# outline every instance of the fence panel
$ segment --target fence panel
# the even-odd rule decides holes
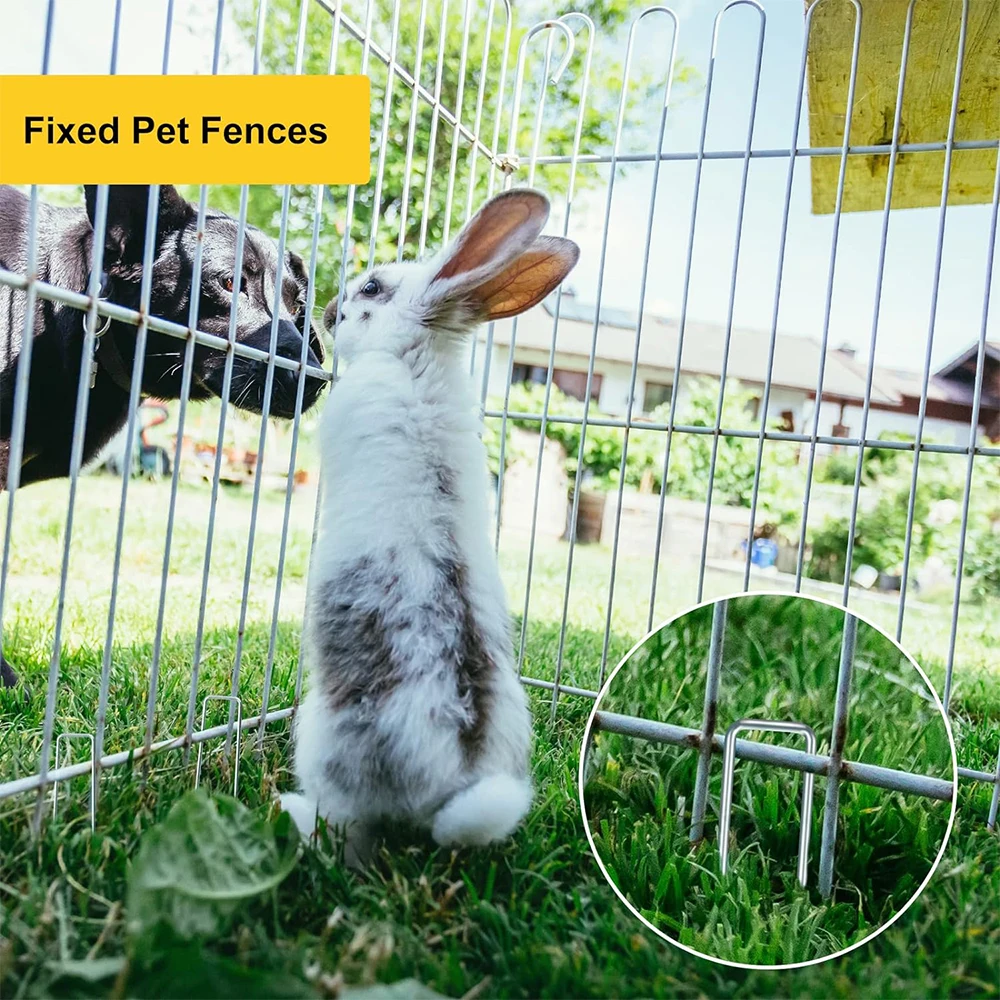
[[[25,312],[10,421],[8,489],[0,586],[0,611],[8,637],[15,626],[14,517],[24,451],[34,312],[40,301],[80,311],[87,359],[110,321],[135,327],[135,355],[125,434],[128,455],[139,433],[140,379],[150,333],[176,339],[182,381],[141,738],[126,746],[111,724],[116,659],[131,469],[122,469],[102,655],[93,720],[94,762],[52,766],[53,740],[81,726],[61,718],[59,697],[66,689],[65,614],[73,541],[85,527],[75,522],[90,390],[88,364],[78,379],[65,521],[36,768],[0,783],[0,798],[35,791],[34,823],[41,823],[46,788],[93,770],[96,805],[104,770],[171,749],[190,750],[222,734],[228,751],[236,729],[256,731],[260,749],[270,724],[294,715],[304,679],[300,660],[291,679],[275,675],[291,534],[313,517],[292,501],[307,376],[330,381],[337,369],[336,343],[328,372],[309,364],[308,336],[297,360],[277,353],[283,251],[298,239],[308,250],[308,318],[322,309],[321,247],[337,246],[341,275],[381,254],[424,254],[456,232],[483,196],[519,183],[554,189],[555,230],[570,236],[599,229],[589,315],[561,288],[549,304],[544,337],[519,348],[517,321],[502,331],[492,324],[471,346],[470,371],[478,380],[486,434],[497,435],[495,542],[518,613],[518,668],[525,685],[547,691],[553,715],[565,697],[595,698],[613,659],[668,612],[721,587],[713,562],[720,516],[732,517],[744,541],[735,589],[758,589],[753,563],[772,460],[792,453],[804,471],[791,589],[814,590],[807,557],[818,526],[816,472],[833,448],[854,459],[839,598],[846,607],[860,600],[851,584],[865,493],[865,463],[875,451],[912,462],[895,628],[900,639],[914,590],[922,457],[951,455],[964,464],[942,688],[945,708],[951,706],[962,648],[970,533],[1000,447],[980,439],[980,423],[992,400],[990,299],[1000,198],[1000,168],[995,172],[985,247],[967,249],[972,265],[985,268],[966,440],[936,441],[928,430],[952,165],[964,150],[997,151],[1000,132],[985,138],[957,138],[969,6],[963,4],[947,134],[941,141],[905,142],[901,123],[915,2],[907,10],[891,139],[852,145],[851,128],[864,9],[858,0],[841,5],[853,42],[841,145],[810,147],[801,136],[809,36],[819,2],[806,12],[787,147],[761,145],[757,107],[766,60],[767,18],[757,0],[734,0],[715,17],[705,66],[696,144],[673,146],[672,130],[684,24],[668,6],[640,10],[620,38],[600,30],[580,12],[526,26],[506,0],[481,5],[421,1],[415,16],[409,5],[301,0],[290,65],[278,67],[267,44],[268,0],[258,0],[252,30],[251,72],[363,72],[373,77],[373,176],[367,188],[283,190],[275,220],[278,267],[268,351],[238,343],[236,296],[226,338],[197,329],[202,250],[211,193],[202,185],[197,201],[197,237],[187,323],[150,313],[158,187],[150,188],[138,310],[101,298],[100,278],[109,189],[98,188],[94,261],[85,291],[38,278],[39,189],[31,187],[26,260],[23,269],[0,269],[4,293],[23,295]],[[172,637],[167,611],[185,436],[197,348],[225,355],[222,398],[232,398],[237,359],[266,363],[249,520],[226,690],[204,689],[228,407],[220,408],[182,724],[163,731],[163,654]],[[872,433],[879,337],[896,171],[900,157],[944,156],[927,327],[913,440],[884,439]],[[821,427],[837,277],[843,268],[842,211],[848,163],[858,156],[885,156],[888,169],[874,276],[874,298],[857,433],[826,433]],[[811,416],[788,428],[769,424],[769,408],[779,393],[779,316],[787,284],[795,182],[812,160],[839,160]],[[727,403],[735,390],[730,359],[746,335],[736,326],[739,284],[748,253],[746,215],[755,170],[768,163],[783,169],[770,324],[761,343],[764,360],[754,421],[731,421]],[[704,328],[688,315],[705,222],[705,171],[728,166],[738,171],[731,257],[720,256],[716,285],[726,294],[717,384],[708,420],[692,421],[681,407],[684,383],[695,377],[687,361]],[[668,229],[682,253],[669,400],[650,416],[636,399],[646,379],[643,346],[669,329],[651,316],[648,291],[660,283],[655,249],[665,233],[658,214],[673,180],[669,170],[690,171],[690,213]],[[296,388],[277,553],[262,566],[255,552],[276,372],[294,372]],[[637,275],[633,314],[617,326],[629,346],[621,358],[625,404],[605,414],[598,405],[610,329],[603,299],[622,300],[608,278],[608,265],[627,252]],[[694,445],[706,445],[708,460],[690,575],[679,569],[668,486]],[[610,545],[579,551],[591,449],[608,431],[618,452],[609,463]],[[715,147],[708,138],[720,112],[713,86],[729,62],[747,67],[749,106],[741,142]],[[565,540],[550,545],[540,527],[551,437],[569,443]],[[633,556],[629,456],[650,447],[652,550]],[[574,323],[582,327],[580,406],[559,412],[566,394],[555,392]],[[750,471],[741,505],[728,504],[719,478],[733,448],[747,444]],[[639,246],[617,246],[614,240],[630,191],[643,192]],[[595,83],[594,56],[622,56],[614,112]],[[512,498],[513,434],[530,433],[528,491]],[[261,681],[244,675],[247,628],[262,623],[267,634]],[[216,0],[211,71],[223,72],[224,36],[234,24],[225,0]],[[228,699],[230,717],[223,728],[196,724],[197,703],[206,696]],[[652,74],[652,130],[632,127],[641,71]],[[173,1],[167,0],[160,72],[169,73],[179,45]],[[247,186],[239,190],[235,266],[240,270],[252,200]],[[1000,778],[983,760],[959,775],[994,786],[989,823],[995,825]],[[521,407],[521,369],[534,367],[543,388],[540,406]],[[59,4],[48,0],[40,71],[48,74]],[[249,598],[262,569],[275,584],[262,621]],[[122,2],[117,0],[108,70],[118,69]],[[530,513],[520,535],[504,515],[515,501]],[[705,762],[718,737],[710,724],[696,732]],[[647,171],[649,188],[621,178]],[[662,46],[651,54],[641,50],[648,36]]]

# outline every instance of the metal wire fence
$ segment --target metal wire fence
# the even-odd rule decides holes
[[[851,578],[865,457],[875,447],[913,457],[895,632],[902,637],[920,516],[915,503],[922,455],[964,456],[961,514],[942,690],[944,707],[951,705],[965,605],[964,565],[976,473],[1000,448],[980,441],[1000,179],[995,175],[985,246],[967,249],[967,266],[985,269],[972,401],[965,443],[934,442],[925,434],[953,158],[965,150],[997,150],[1000,131],[986,139],[956,139],[969,4],[964,1],[947,133],[939,142],[903,142],[902,110],[915,0],[908,6],[891,139],[875,144],[850,144],[863,14],[858,0],[841,3],[853,40],[842,143],[825,148],[802,143],[802,122],[810,31],[819,2],[807,9],[788,146],[763,149],[754,139],[768,19],[756,0],[732,0],[716,16],[702,82],[699,136],[694,148],[664,148],[679,62],[680,18],[667,6],[640,10],[621,38],[604,37],[583,11],[523,26],[506,0],[453,8],[420,0],[411,64],[402,63],[401,24],[413,11],[401,2],[301,0],[288,72],[359,70],[373,77],[373,178],[366,188],[283,188],[276,237],[279,259],[269,351],[238,343],[235,302],[226,339],[198,330],[202,243],[197,241],[187,324],[149,314],[158,190],[150,189],[138,311],[98,297],[109,191],[99,188],[94,226],[94,260],[85,292],[38,280],[39,189],[31,188],[27,263],[22,273],[0,268],[0,285],[24,295],[26,313],[10,425],[7,512],[0,582],[0,616],[19,582],[9,571],[27,412],[33,318],[38,302],[59,303],[84,312],[83,358],[90,358],[105,317],[135,327],[136,349],[125,433],[129,450],[137,435],[140,379],[149,330],[183,344],[182,380],[141,745],[105,752],[117,740],[108,728],[119,581],[130,492],[129,469],[122,472],[98,702],[92,719],[93,757],[74,765],[52,760],[53,742],[65,727],[57,711],[59,690],[74,681],[63,670],[65,607],[87,420],[90,372],[82,364],[77,387],[65,524],[37,770],[0,783],[0,798],[36,792],[35,824],[40,823],[47,787],[93,771],[93,809],[98,807],[102,771],[173,748],[185,751],[224,736],[227,750],[236,730],[256,730],[259,748],[270,724],[293,716],[304,682],[301,661],[291,683],[274,688],[274,666],[306,376],[331,380],[338,364],[334,345],[331,372],[309,367],[307,337],[297,360],[279,356],[276,347],[284,250],[294,240],[308,252],[308,316],[317,312],[319,248],[340,241],[339,272],[386,251],[421,254],[455,232],[486,194],[519,183],[555,188],[556,227],[570,236],[583,224],[600,230],[591,335],[580,411],[559,413],[553,390],[565,294],[554,296],[540,411],[513,408],[518,326],[512,325],[505,355],[498,350],[493,326],[473,345],[469,371],[481,378],[481,404],[487,428],[500,433],[496,483],[496,546],[517,551],[518,668],[525,684],[548,691],[553,715],[564,696],[596,698],[613,652],[622,585],[633,569],[620,555],[630,527],[623,514],[627,460],[636,432],[660,435],[660,482],[643,624],[653,626],[674,564],[665,536],[667,486],[680,441],[705,437],[710,447],[695,575],[670,601],[691,604],[705,597],[720,455],[735,441],[755,442],[742,571],[742,590],[753,587],[752,556],[762,501],[762,476],[774,447],[797,448],[806,471],[792,589],[808,587],[806,555],[817,458],[832,446],[856,457],[840,600],[846,607],[855,598]],[[236,357],[267,363],[256,452],[265,455],[276,369],[295,372],[297,389],[263,682],[250,689],[241,676],[263,476],[255,476],[228,690],[206,692],[200,682],[227,412],[220,413],[183,732],[158,730],[162,652],[182,453],[196,346],[225,353],[222,398],[229,399]],[[706,423],[683,423],[675,390],[665,419],[643,419],[635,406],[654,237],[665,166],[686,163],[694,173],[688,223],[672,237],[685,248],[673,368],[676,386],[684,369],[695,243],[703,217],[702,182],[707,165],[719,161],[739,165],[731,258],[717,266],[726,315],[714,418]],[[901,157],[944,156],[930,307],[913,440],[884,440],[870,433],[882,292],[895,172]],[[828,158],[839,162],[811,421],[798,432],[769,425],[794,180],[811,162]],[[833,301],[848,162],[875,153],[888,161],[860,427],[854,436],[821,433],[820,413],[833,324]],[[752,166],[769,160],[785,164],[773,294],[757,426],[725,426],[729,355],[736,339],[737,294]],[[630,248],[639,278],[632,329],[627,404],[622,415],[597,414],[593,402],[611,233],[625,170],[650,171],[641,246]],[[588,437],[598,427],[621,431],[621,449],[603,584],[580,583],[578,531]],[[561,426],[578,432],[560,582],[538,566],[549,559],[540,546],[539,507],[548,433]],[[743,141],[733,149],[709,145],[721,31],[738,12],[756,21],[755,32],[741,32],[749,106]],[[508,430],[514,425],[538,431],[526,545],[513,545],[503,527],[509,460]],[[595,662],[580,663],[571,641],[579,606],[596,602],[603,621]],[[592,85],[593,57],[603,46],[622,57],[615,111]],[[273,71],[265,45],[269,5],[259,0],[253,15],[252,72]],[[637,134],[630,113],[640,84],[656,93],[652,128]],[[231,712],[225,725],[197,724],[199,695],[221,696]],[[223,72],[223,33],[232,11],[216,0],[211,72]],[[171,72],[171,51],[184,42],[174,31],[174,0],[166,3],[161,72]],[[48,74],[60,3],[48,0],[40,72]],[[669,43],[637,68],[644,27],[665,28]],[[989,823],[995,824],[1000,783],[1000,757],[995,773],[963,767],[962,776],[994,785]],[[241,188],[235,266],[240,271],[251,192]],[[107,72],[118,69],[123,2],[116,0]],[[506,363],[502,401],[490,397],[491,368]],[[552,120],[562,121],[567,140],[547,150]],[[203,185],[197,201],[199,233],[204,232],[209,192]],[[532,654],[532,639],[552,624],[553,642]],[[593,212],[577,208],[585,170]],[[324,52],[313,49],[317,18],[325,23]],[[401,194],[386,198],[395,168],[401,167]],[[642,134],[645,149],[628,148],[631,135]],[[456,78],[446,80],[445,66],[459,66]]]

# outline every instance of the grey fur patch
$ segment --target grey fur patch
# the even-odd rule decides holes
[[[438,494],[443,497],[449,499],[453,499],[457,496],[456,483],[456,478],[453,470],[446,466],[442,465],[436,465],[433,470]]]
[[[449,334],[455,337],[464,337],[469,335],[475,327],[484,320],[484,312],[482,306],[471,299],[429,296],[420,304],[422,325],[436,332]]]
[[[430,710],[425,725],[454,729],[467,766],[473,765],[483,751],[492,692],[492,676],[496,667],[478,625],[468,592],[468,572],[455,556],[431,559],[432,583],[417,599],[401,592],[396,553],[390,550],[382,559],[364,555],[324,585],[312,610],[312,630],[319,659],[319,682],[333,710],[343,712],[340,724],[355,749],[346,762],[332,761],[326,769],[331,780],[348,792],[377,788],[394,793],[419,795],[421,775],[413,772],[420,766],[401,755],[390,733],[380,725],[386,700],[406,682],[419,679],[421,670],[440,679],[441,699]],[[406,659],[406,652],[419,637],[420,661]]]
[[[345,791],[356,793],[368,789],[386,792],[397,798],[406,797],[413,791],[419,791],[410,780],[408,762],[398,751],[389,734],[383,733],[369,723],[351,719],[343,727],[343,735],[351,741],[353,745],[366,747],[363,755],[350,755],[345,758],[334,756],[328,758],[325,767],[326,775],[335,786]]]
[[[445,613],[459,624],[458,640],[452,650],[453,660],[459,698],[467,712],[469,722],[460,728],[459,737],[468,766],[474,764],[481,754],[485,743],[486,727],[492,695],[492,675],[497,668],[487,650],[485,639],[478,626],[468,593],[467,568],[458,561],[442,560],[438,565],[444,585],[438,604],[443,617]]]
[[[407,365],[418,379],[422,376],[434,359],[434,353],[426,337],[419,337],[400,349],[397,356]]]
[[[367,702],[376,707],[395,689],[400,679],[391,648],[387,621],[398,603],[398,594],[392,593],[399,579],[388,564],[378,565],[371,556],[364,556],[325,586],[314,612],[319,619],[318,646],[323,664],[323,684],[331,705],[335,710]],[[385,600],[374,607],[371,598],[378,594]]]

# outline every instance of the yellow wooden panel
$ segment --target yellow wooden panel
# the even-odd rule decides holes
[[[962,0],[916,0],[907,64],[900,134],[900,143],[944,142],[947,135],[953,92]],[[862,0],[863,14],[851,138],[851,145],[890,144],[892,136],[908,0]],[[810,146],[839,147],[843,142],[854,30],[853,7],[845,0],[824,0],[813,15],[808,60],[808,109]],[[1000,132],[1000,0],[970,0],[955,140],[996,140]],[[900,208],[940,205],[943,180],[944,152],[913,152],[898,155],[891,206]],[[949,205],[991,202],[997,150],[955,150],[948,195]],[[845,180],[843,211],[881,210],[884,204],[889,155],[850,155]],[[819,214],[834,212],[840,156],[811,157],[812,211]],[[814,0],[805,0],[806,10]]]

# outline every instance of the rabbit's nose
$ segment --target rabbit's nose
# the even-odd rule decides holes
[[[327,330],[332,332],[335,323],[338,319],[337,306],[337,299],[336,297],[330,301],[325,309],[323,315],[323,325]],[[344,315],[342,307],[339,314],[339,321],[343,321]]]

